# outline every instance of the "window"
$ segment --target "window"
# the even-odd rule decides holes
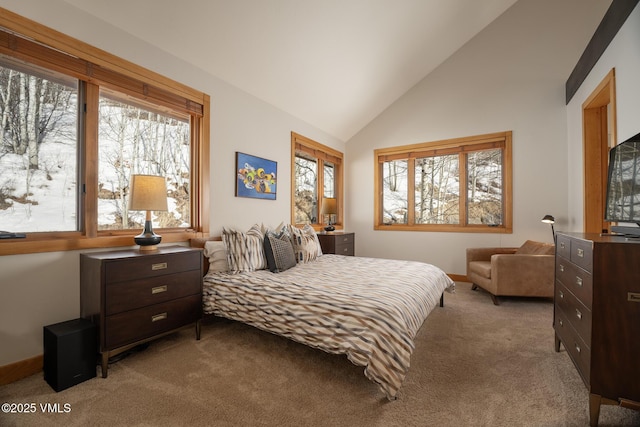
[[[402,230],[484,232],[510,233],[512,229],[511,182],[511,131],[492,134],[375,150],[375,228],[383,230]]]
[[[26,233],[27,238],[0,241],[0,255],[23,253],[132,245],[133,230],[139,231],[143,223],[142,212],[127,212],[128,182],[131,174],[163,175],[167,182],[169,212],[154,212],[154,227],[162,230],[163,242],[185,241],[199,233],[208,233],[209,129],[209,96],[75,40],[7,11],[3,11],[2,23],[6,29],[0,28],[0,118],[3,130],[0,151],[0,229]]]
[[[318,229],[329,222],[330,218],[319,214],[322,209],[323,198],[336,198],[338,213],[330,221],[338,228],[342,228],[343,218],[343,204],[342,169],[343,153],[292,132],[291,136],[292,158],[292,223],[297,225],[310,224]]]

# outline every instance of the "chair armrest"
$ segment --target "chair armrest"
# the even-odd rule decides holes
[[[504,247],[490,247],[486,248],[466,248],[466,259],[467,263],[474,261],[491,261],[492,255],[499,254],[514,254],[518,248]]]
[[[517,295],[531,295],[548,296],[553,295],[553,291],[555,270],[555,255],[514,254],[512,255],[494,255],[491,259],[491,273],[492,281],[495,283],[499,293],[507,295],[513,293],[509,291],[510,289],[517,290]]]

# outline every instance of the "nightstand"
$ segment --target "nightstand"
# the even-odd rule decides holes
[[[326,232],[316,233],[320,242],[323,254],[334,254],[350,256],[355,256],[355,233],[351,232]]]
[[[107,378],[108,358],[138,345],[174,331],[184,326],[195,323],[196,339],[200,339],[200,320],[202,316],[202,250],[179,246],[159,247],[157,251],[147,253],[136,250],[126,250],[80,254],[81,304],[81,317],[89,320],[96,325],[98,334],[98,350],[101,355],[102,377]]]

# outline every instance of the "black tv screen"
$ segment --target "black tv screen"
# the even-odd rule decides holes
[[[605,214],[605,220],[611,222],[623,222],[640,224],[640,133],[631,138],[617,145],[610,150]]]

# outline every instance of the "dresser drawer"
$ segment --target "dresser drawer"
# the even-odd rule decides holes
[[[586,307],[569,291],[562,284],[556,283],[556,308],[561,310],[566,318],[571,324],[587,345],[590,345],[591,341],[592,315],[591,310]]]
[[[178,328],[189,323],[195,322],[201,318],[202,295],[193,295],[168,302],[157,304],[106,317],[105,334],[105,349],[112,349],[129,344],[165,332]]]
[[[590,367],[591,351],[573,327],[562,311],[556,310],[555,316],[556,316],[554,328],[556,332],[586,385],[590,385]]]
[[[106,284],[106,291],[105,311],[107,316],[118,313],[191,295],[198,294],[201,292],[201,278],[199,269],[185,272],[171,274],[153,278],[149,278]]]
[[[577,265],[587,271],[591,273],[593,270],[593,255],[592,242],[583,240],[576,239],[571,241],[571,249],[570,260]]]
[[[557,236],[556,247],[556,251],[558,255],[568,260],[570,259],[571,249],[571,239],[567,236],[559,234]]]
[[[105,263],[105,279],[107,283],[132,280],[142,278],[146,278],[192,270],[199,270],[201,265],[201,253],[195,251],[171,254],[171,256],[161,255],[149,255],[117,260]]]
[[[566,259],[558,257],[556,260],[556,279],[560,281],[564,285],[586,306],[590,309],[592,306],[593,284],[593,279],[591,274],[580,268]]]

